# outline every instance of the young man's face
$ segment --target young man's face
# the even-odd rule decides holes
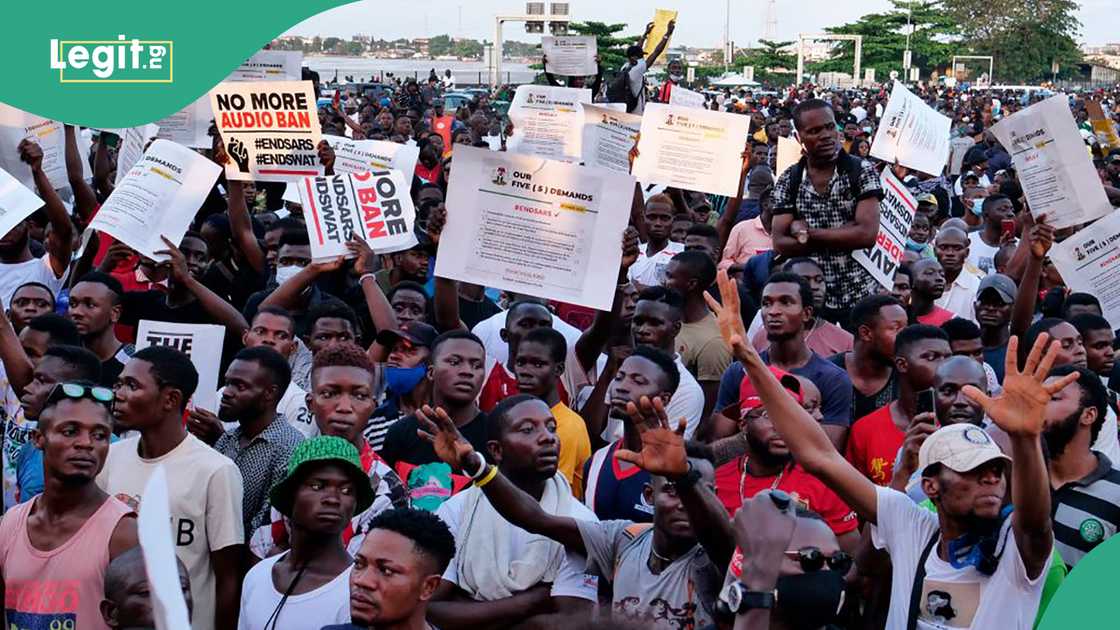
[[[234,360],[227,369],[224,375],[224,386],[221,397],[218,416],[225,422],[230,422],[255,419],[266,409],[265,405],[275,403],[283,392],[276,392],[269,372],[257,361]]]
[[[673,317],[673,308],[663,303],[650,300],[641,300],[636,303],[631,324],[631,329],[635,344],[646,345],[662,349],[671,348],[680,328],[680,322],[678,317]]]
[[[150,594],[152,590],[142,563],[137,563],[120,590],[119,596],[115,600],[103,599],[100,606],[103,619],[107,626],[114,629],[128,630],[156,628]],[[185,567],[181,562],[177,562],[180,586],[190,616],[193,609],[189,575]]]
[[[928,388],[933,385],[935,373],[940,365],[951,356],[951,349],[949,343],[943,339],[922,339],[910,346],[903,355],[896,358],[896,367],[902,375],[911,385],[914,390],[920,390]]]
[[[1092,371],[1106,378],[1111,374],[1115,360],[1115,353],[1113,346],[1115,339],[1115,333],[1111,329],[1103,328],[1095,330],[1088,330],[1083,338],[1083,344],[1085,348],[1088,368]]]
[[[98,282],[79,282],[71,289],[69,315],[82,337],[89,337],[99,335],[116,323],[120,316],[121,308],[114,293],[106,286]]]
[[[776,341],[787,339],[801,333],[808,321],[811,313],[802,302],[799,285],[792,282],[773,282],[764,286],[761,299],[762,320],[769,340]]]
[[[92,481],[101,470],[107,457],[112,427],[110,416],[104,405],[89,399],[64,399],[43,411],[39,418],[39,424],[36,430],[36,447],[42,449],[45,467],[60,477],[73,480]]]
[[[337,436],[356,444],[376,406],[373,390],[373,375],[365,369],[348,366],[332,366],[312,370],[312,390],[307,395],[307,405],[322,435]]]
[[[438,568],[428,555],[418,551],[412,540],[398,533],[383,529],[373,529],[366,536],[355,558],[350,578],[350,611],[354,623],[370,627],[388,627],[408,619],[418,607],[430,600],[441,580]]]
[[[506,327],[500,331],[500,336],[508,345],[512,355],[525,334],[537,328],[547,328],[552,326],[552,315],[544,305],[538,304],[523,304],[507,316]]]
[[[387,358],[386,363],[387,367],[406,368],[413,368],[425,364],[428,360],[430,356],[430,349],[426,346],[415,344],[406,339],[398,339],[394,344]]]
[[[821,162],[827,162],[835,159],[839,146],[834,115],[831,109],[825,108],[820,108],[802,112],[800,116],[799,135],[806,153]]]
[[[910,275],[903,273],[896,273],[893,280],[893,287],[889,293],[905,305],[910,304],[911,294],[911,288]]]
[[[314,534],[329,537],[339,536],[350,523],[355,511],[357,492],[354,481],[342,466],[334,463],[323,463],[310,466],[311,470],[306,471],[300,484],[296,487],[291,510],[291,520],[294,525]]]
[[[669,204],[657,201],[647,203],[644,214],[648,235],[651,240],[663,241],[669,238],[671,234],[673,220],[672,209]]]
[[[243,342],[246,347],[266,346],[275,350],[283,356],[288,357],[295,348],[294,323],[291,319],[270,313],[263,312],[254,317],[251,327],[244,333]]]
[[[555,389],[557,379],[560,375],[561,364],[553,361],[549,346],[536,342],[523,342],[518,345],[517,353],[514,362],[514,371],[517,381],[519,392],[523,394],[530,394],[544,399]]]
[[[979,426],[985,416],[981,406],[963,393],[964,386],[970,385],[984,392],[988,391],[986,374],[982,366],[974,361],[962,361],[958,359],[949,359],[937,369],[933,385],[935,392],[935,413],[942,425],[969,423]]]
[[[356,337],[354,329],[349,320],[333,317],[321,317],[313,323],[312,327],[307,340],[307,345],[312,354],[316,354],[322,350],[333,345],[355,342]]]
[[[395,291],[390,301],[390,305],[396,316],[399,324],[417,321],[424,322],[427,316],[427,296],[419,292],[406,288],[402,288]]]
[[[162,422],[162,416],[169,411],[170,402],[164,390],[155,379],[151,363],[134,358],[125,364],[114,388],[113,414],[119,427],[138,431]]]
[[[862,338],[866,334],[867,339],[876,355],[881,359],[886,360],[892,359],[894,355],[895,340],[898,334],[908,323],[908,316],[904,308],[898,305],[891,304],[881,308],[869,327],[861,326],[859,331]],[[863,333],[866,328],[867,333]]]
[[[789,270],[806,280],[810,287],[813,297],[813,306],[818,309],[823,307],[825,300],[827,289],[824,275],[820,267],[815,264],[804,262],[791,266]]]
[[[444,398],[462,405],[468,405],[477,398],[485,376],[485,352],[482,346],[470,339],[449,339],[439,345],[433,355],[433,368],[430,376],[435,390]]]
[[[975,307],[976,322],[983,328],[998,328],[1007,326],[1010,320],[1012,304],[1007,302],[994,290],[986,290],[978,297]]]
[[[33,420],[38,418],[44,404],[55,385],[70,380],[74,380],[77,376],[74,369],[59,357],[51,356],[41,358],[35,366],[33,370],[31,382],[26,386],[20,400],[26,418]]]
[[[10,302],[9,314],[13,327],[17,332],[22,331],[28,322],[35,317],[52,312],[54,307],[52,296],[43,287],[33,286],[26,286],[21,288],[14,293]]]
[[[662,381],[664,375],[657,364],[644,357],[638,356],[629,356],[622,362],[608,388],[608,398],[611,416],[620,419],[628,419],[627,403],[638,404],[643,395],[651,400],[664,395]]]
[[[547,404],[540,400],[528,400],[509,409],[498,441],[487,442],[491,457],[506,471],[547,480],[556,474],[559,454],[559,440],[556,435],[556,421]]]
[[[935,254],[938,261],[945,270],[950,272],[957,271],[961,269],[968,254],[968,240],[960,231],[953,230],[944,232],[938,235],[935,241]]]
[[[182,240],[179,248],[186,259],[188,269],[192,277],[199,281],[206,272],[210,261],[209,252],[206,242],[200,238],[188,236]]]
[[[418,248],[414,248],[394,255],[394,259],[404,277],[421,283],[425,282],[427,277],[429,264],[429,256],[425,250]]]
[[[943,295],[945,288],[945,275],[941,264],[933,260],[923,260],[912,266],[913,291],[935,301]]]
[[[999,518],[1007,485],[1005,476],[1006,464],[1004,460],[993,460],[961,474],[943,466],[936,476],[923,478],[922,487],[926,494],[932,498],[939,511],[963,520],[992,521]],[[984,431],[977,426],[976,431]]]
[[[1083,368],[1087,367],[1086,352],[1082,337],[1075,327],[1066,321],[1056,325],[1048,331],[1052,341],[1057,340],[1060,344],[1059,353],[1054,365],[1072,365]]]

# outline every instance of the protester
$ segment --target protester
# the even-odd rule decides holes
[[[693,375],[700,386],[706,401],[702,417],[710,416],[719,385],[719,380],[731,361],[730,351],[720,336],[717,322],[705,303],[704,297],[715,280],[716,266],[710,258],[697,252],[685,251],[673,257],[666,269],[666,287],[680,292],[683,297],[681,325],[675,339],[676,349],[685,368]]]
[[[8,310],[8,316],[17,334],[22,331],[29,321],[37,316],[53,312],[55,303],[55,295],[48,286],[38,282],[28,282],[17,287],[13,293]]]
[[[133,345],[123,343],[117,338],[114,327],[120,319],[122,288],[119,282],[111,276],[98,272],[89,272],[72,287],[69,296],[69,314],[83,338],[83,345],[95,353],[102,362],[101,385],[112,387],[135,349]]]
[[[943,271],[945,285],[941,294],[935,298],[935,305],[957,316],[969,319],[973,319],[973,308],[981,279],[981,275],[968,268],[967,262],[970,251],[968,238],[963,230],[952,226],[942,226],[935,239],[935,249],[936,258]],[[939,325],[944,322],[939,322],[932,325]]]
[[[894,365],[896,337],[907,326],[907,314],[904,306],[894,297],[883,295],[873,295],[865,298],[854,306],[851,313],[852,323],[856,331],[853,351],[833,355],[829,360],[847,372],[853,386],[851,418],[859,419],[887,405],[898,397],[898,379]]]
[[[245,348],[265,347],[274,350],[290,363],[298,349],[299,343],[295,330],[295,320],[289,312],[279,307],[266,306],[257,311],[242,339]],[[288,385],[277,404],[276,414],[299,431],[304,437],[313,437],[317,430],[307,408],[306,392],[290,377]],[[219,389],[219,399],[223,392]]]
[[[113,629],[131,629],[154,630],[156,626],[154,608],[151,599],[152,588],[145,567],[142,549],[136,546],[114,558],[110,563],[105,573],[104,599],[99,603],[102,619],[107,627]],[[189,573],[182,561],[176,558],[176,565],[182,594],[186,605],[188,618],[190,618],[193,606]]]
[[[910,266],[912,282],[911,286],[910,305],[912,315],[919,323],[934,326],[939,326],[955,316],[955,313],[937,305],[936,301],[942,297],[945,289],[945,275],[941,265],[937,260],[925,259],[914,261]]]

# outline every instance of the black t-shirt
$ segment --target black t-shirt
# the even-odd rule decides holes
[[[413,414],[394,422],[386,434],[380,454],[390,467],[396,468],[399,461],[415,465],[419,465],[441,461],[435,452],[431,444],[418,436],[419,423]],[[487,413],[480,412],[470,422],[457,429],[476,451],[485,455],[487,439]]]
[[[264,289],[268,277],[257,272],[247,264],[232,266],[224,262],[211,264],[201,280],[202,284],[240,310],[243,309],[249,297],[258,291]]]
[[[898,399],[899,395],[899,385],[896,371],[892,369],[889,379],[880,390],[871,395],[864,395],[853,384],[852,391],[852,409],[851,418],[853,422]],[[845,353],[839,353],[828,358],[828,360],[846,371],[845,358]]]
[[[488,297],[483,296],[482,300],[476,301],[459,296],[459,309],[461,321],[466,325],[468,329],[472,329],[479,323],[502,311],[502,309]]]
[[[98,383],[104,387],[113,388],[118,377],[123,370],[125,363],[135,352],[135,347],[131,344],[122,344],[118,350],[113,356],[106,360],[101,362],[101,377]]]

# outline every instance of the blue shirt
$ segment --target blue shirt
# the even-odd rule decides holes
[[[812,352],[809,361],[802,367],[790,371],[796,375],[806,378],[815,384],[821,392],[822,398],[821,409],[823,416],[822,424],[834,425],[848,427],[851,423],[852,385],[846,371]],[[719,410],[738,403],[741,383],[746,374],[745,369],[740,362],[733,362],[725,371],[721,379],[715,409]],[[765,364],[769,364],[768,350],[759,354]]]
[[[32,443],[26,443],[19,451],[16,461],[16,471],[19,502],[23,503],[42,493],[44,486],[44,463],[43,452]],[[115,435],[111,435],[110,440],[111,444],[117,442],[120,438]]]

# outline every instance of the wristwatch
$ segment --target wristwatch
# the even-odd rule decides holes
[[[733,581],[724,588],[723,597],[727,602],[729,610],[736,615],[755,609],[773,609],[777,603],[777,590],[763,592],[749,591],[740,581]]]

